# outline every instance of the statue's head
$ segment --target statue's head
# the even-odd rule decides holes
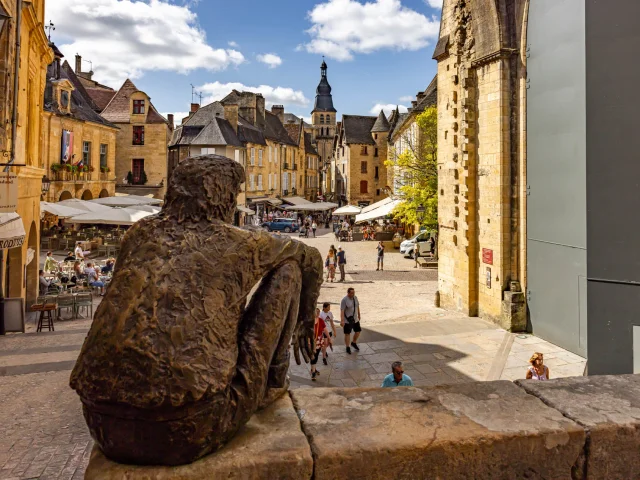
[[[179,222],[189,219],[195,221],[199,221],[204,218],[211,220],[222,220],[230,224],[236,209],[236,198],[245,180],[244,168],[240,164],[226,157],[218,155],[203,155],[189,158],[180,163],[174,171],[169,182],[163,213],[177,217]]]

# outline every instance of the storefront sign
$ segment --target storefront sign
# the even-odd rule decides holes
[[[21,237],[12,239],[4,240],[0,240],[0,249],[9,249],[13,248],[20,247],[24,244],[24,237]]]
[[[18,194],[17,176],[12,173],[0,173],[0,212],[16,212],[17,208]]]
[[[484,248],[482,250],[482,257],[483,263],[490,265],[493,265],[493,250]]]

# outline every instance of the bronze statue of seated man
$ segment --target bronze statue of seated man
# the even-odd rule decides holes
[[[244,173],[241,165],[225,157],[208,155],[185,160],[177,167],[169,183],[165,204],[161,212],[136,223],[124,237],[111,284],[98,310],[71,377],[71,386],[79,394],[90,433],[107,457],[122,463],[168,465],[187,464],[223,446],[254,413],[286,391],[290,344],[293,336],[294,354],[299,365],[301,350],[307,360],[312,346],[314,315],[322,277],[322,258],[317,250],[287,236],[275,237],[265,231],[241,229],[231,225]],[[247,298],[259,281],[260,285],[247,304]]]

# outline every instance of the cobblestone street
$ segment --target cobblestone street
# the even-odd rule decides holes
[[[319,302],[330,301],[337,322],[338,334],[327,365],[317,364],[321,374],[317,382],[310,381],[309,365],[293,365],[290,370],[292,388],[312,388],[316,386],[379,386],[394,360],[402,360],[407,374],[420,386],[476,380],[513,379],[524,377],[530,355],[535,351],[543,352],[552,377],[582,375],[585,364],[584,359],[531,335],[511,334],[486,321],[433,307],[433,299],[437,286],[437,271],[413,268],[414,262],[396,252],[387,252],[384,271],[376,272],[375,242],[342,243],[347,255],[346,283],[327,283],[323,285]],[[36,334],[33,316],[29,315],[28,333],[0,336],[0,479],[82,479],[92,445],[76,394],[68,387],[69,375],[90,325],[89,319],[59,321],[55,331]],[[339,323],[339,304],[348,287],[354,287],[361,305],[363,334],[360,339],[360,352],[346,353]],[[324,257],[331,244],[338,245],[331,233],[303,240],[319,249]]]

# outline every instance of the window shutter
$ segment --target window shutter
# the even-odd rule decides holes
[[[258,153],[259,154],[258,157],[259,158],[258,162],[259,166],[263,166],[263,151],[261,148]]]

